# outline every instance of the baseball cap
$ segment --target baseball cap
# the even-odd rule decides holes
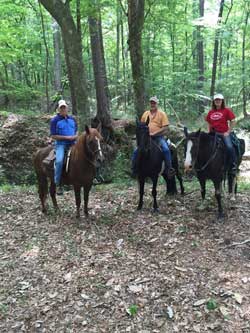
[[[213,98],[213,100],[218,99],[219,99],[223,100],[224,98],[225,97],[221,94],[215,94]]]
[[[68,106],[65,100],[59,100],[58,104],[58,108],[61,108],[63,106],[67,107]]]
[[[154,96],[149,99],[150,103],[151,101],[157,103],[159,102],[157,97],[155,96]]]

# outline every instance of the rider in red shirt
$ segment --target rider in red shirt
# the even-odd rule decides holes
[[[236,159],[235,149],[234,148],[231,140],[230,133],[232,129],[235,124],[235,115],[230,109],[225,106],[224,96],[221,94],[217,94],[213,97],[212,108],[208,113],[205,119],[208,123],[208,128],[209,132],[216,132],[221,135],[226,146],[229,158],[231,170],[232,172],[236,172],[237,168]]]

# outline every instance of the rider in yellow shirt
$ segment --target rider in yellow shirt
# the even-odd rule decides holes
[[[141,118],[141,122],[146,122],[149,116],[149,129],[150,135],[160,146],[162,150],[164,157],[165,167],[165,171],[168,176],[169,177],[173,176],[175,172],[172,166],[171,154],[167,143],[164,137],[166,133],[169,122],[167,115],[162,111],[158,109],[158,100],[156,96],[154,96],[149,99],[150,105],[150,110],[144,112]],[[135,176],[137,172],[136,167],[137,149],[133,152],[132,161],[132,172]]]

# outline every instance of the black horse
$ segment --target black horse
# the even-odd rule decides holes
[[[188,134],[187,129],[185,129],[186,143],[185,159],[184,166],[186,171],[194,168],[201,187],[201,191],[202,199],[205,200],[206,188],[206,180],[210,179],[213,182],[215,190],[215,195],[218,205],[218,219],[222,220],[224,216],[221,200],[222,183],[227,177],[229,192],[234,196],[236,194],[237,188],[237,178],[234,172],[232,173],[226,162],[227,160],[227,154],[225,146],[222,139],[221,140],[217,134],[211,134],[199,131]],[[244,151],[244,140],[239,139],[242,147],[242,151],[238,154],[237,163],[238,168]]]
[[[153,203],[153,211],[156,212],[158,211],[157,196],[157,184],[159,175],[161,172],[163,164],[163,154],[159,146],[151,137],[149,133],[149,119],[147,119],[146,123],[137,121],[136,132],[136,136],[138,149],[138,153],[136,162],[138,175],[139,187],[139,193],[140,197],[137,209],[139,210],[142,208],[143,204],[144,187],[146,178],[151,178],[153,185],[152,189]],[[162,174],[167,184],[167,192],[172,194],[176,193],[176,186],[174,178],[168,179],[167,175],[164,173]],[[174,156],[175,158],[172,162],[174,168],[180,184],[182,195],[184,192],[184,187],[183,189],[182,179],[178,169],[178,162],[177,155],[175,152]],[[174,149],[172,146],[172,152]]]

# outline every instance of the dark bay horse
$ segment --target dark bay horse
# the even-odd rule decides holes
[[[96,166],[95,165],[97,159],[103,159],[100,143],[102,138],[98,130],[86,126],[85,132],[79,136],[76,143],[72,148],[70,157],[69,170],[67,173],[63,170],[62,179],[62,184],[73,185],[75,195],[75,199],[77,211],[76,215],[78,219],[80,216],[81,194],[81,188],[84,187],[84,210],[85,216],[88,216],[88,200],[89,194],[95,175]],[[49,146],[38,150],[34,155],[33,160],[34,166],[38,181],[38,190],[43,212],[47,211],[45,203],[48,192],[48,178],[50,182],[49,192],[55,209],[57,210],[58,208],[56,197],[56,186],[54,180],[54,168],[45,165],[43,161],[48,155],[53,148],[53,146]]]
[[[229,188],[229,194],[235,195],[237,187],[237,178],[235,174],[231,173],[226,164],[226,148],[222,140],[218,138],[216,134],[211,134],[199,131],[188,134],[187,129],[185,129],[186,143],[186,147],[184,167],[186,171],[190,170],[193,168],[196,172],[197,177],[201,187],[201,191],[202,199],[205,200],[206,190],[206,182],[209,178],[213,182],[215,190],[215,195],[218,205],[218,219],[222,220],[224,216],[221,200],[222,182],[227,177]],[[238,156],[237,167],[239,166],[242,156]]]
[[[152,188],[153,204],[153,211],[156,212],[158,211],[157,197],[157,186],[158,178],[163,166],[163,155],[161,149],[151,137],[149,133],[149,117],[146,122],[147,123],[137,121],[136,132],[136,136],[138,149],[137,162],[136,160],[138,174],[139,188],[139,201],[137,209],[139,210],[142,208],[143,204],[144,187],[146,178],[150,178],[153,184]],[[174,184],[172,179],[168,179],[166,174],[162,174],[167,184],[172,185],[167,189],[167,193],[172,192],[168,190],[172,188],[175,194],[176,188],[175,182]],[[178,169],[178,160],[177,163],[177,170],[176,165],[173,160],[173,166],[180,182],[182,195],[184,193],[184,189],[182,183],[182,179]],[[175,154],[175,159],[177,159],[177,154]]]

